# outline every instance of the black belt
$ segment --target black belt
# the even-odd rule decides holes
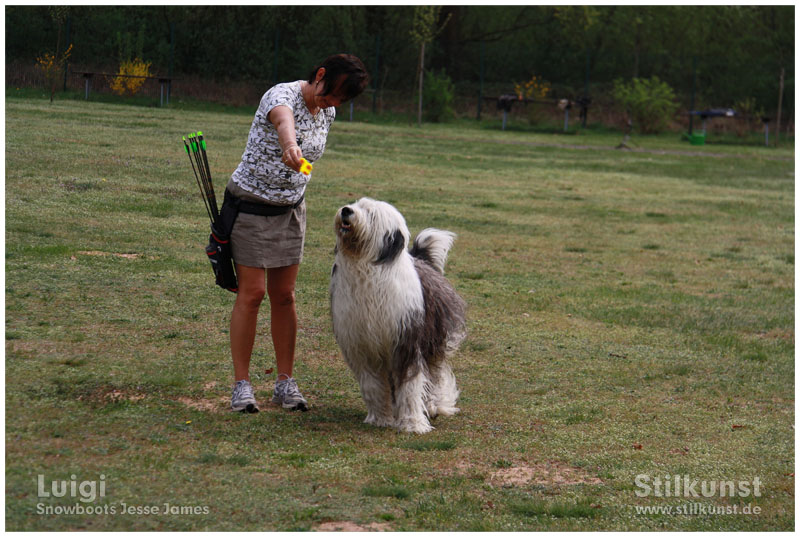
[[[265,203],[259,203],[247,201],[236,197],[226,190],[225,196],[230,198],[238,208],[239,212],[264,216],[273,216],[284,215],[300,206],[304,200],[304,194],[294,205],[272,205]]]

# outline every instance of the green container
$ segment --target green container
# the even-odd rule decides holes
[[[693,133],[689,135],[689,140],[691,145],[705,145],[706,133]]]

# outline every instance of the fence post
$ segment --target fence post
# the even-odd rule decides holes
[[[696,61],[697,57],[693,55],[692,60],[692,87],[691,91],[690,112],[695,110],[695,106],[696,77]],[[689,135],[691,136],[693,132],[693,114],[689,114]]]
[[[169,100],[171,92],[171,81],[173,77],[174,58],[175,40],[175,23],[170,21],[170,47],[169,68],[168,73],[169,81],[167,87],[167,104],[169,104]]]
[[[92,75],[92,73],[85,73],[83,74],[85,81],[85,100],[88,100],[89,96],[90,86],[90,82]]]
[[[776,121],[775,138],[776,148],[779,144],[780,132],[781,119],[782,105],[784,86],[784,82],[785,68],[781,67],[780,77],[779,96],[778,103],[777,116]]]
[[[485,48],[485,42],[481,42],[480,51],[480,78],[478,99],[477,116],[477,120],[480,121],[481,117],[482,106],[483,92],[484,74],[485,70],[484,66]]]
[[[590,58],[590,50],[587,46],[586,51],[586,65],[585,80],[584,99],[589,99],[590,72],[590,65],[591,67]],[[582,128],[586,128],[588,112],[588,106],[586,107],[582,107],[581,116]]]
[[[68,50],[71,43],[71,33],[70,29],[71,25],[71,16],[67,14],[66,25],[66,46],[65,50]],[[64,70],[63,91],[67,91],[67,84],[68,66],[69,62],[68,57],[65,61]]]
[[[380,51],[380,39],[381,37],[379,33],[376,37],[376,55],[374,71],[375,75],[373,79],[373,88],[372,113],[375,114],[376,112],[376,108],[378,88],[379,71]]]

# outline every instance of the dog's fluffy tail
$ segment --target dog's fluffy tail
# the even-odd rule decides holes
[[[422,260],[429,264],[442,274],[444,274],[444,268],[448,253],[456,237],[454,233],[433,228],[428,228],[423,230],[417,235],[409,252],[412,256]]]

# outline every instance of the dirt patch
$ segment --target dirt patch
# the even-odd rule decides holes
[[[135,259],[139,258],[143,254],[133,253],[118,253],[98,251],[80,251],[77,253],[81,255],[94,256],[113,256],[128,259]]]
[[[473,470],[477,466],[468,461],[462,460],[457,460],[452,467],[456,472],[461,473],[467,473]]]
[[[106,394],[105,398],[114,402],[123,400],[132,401],[137,401],[141,400],[145,398],[145,394],[139,393],[134,393],[117,390],[113,390]]]
[[[114,388],[103,387],[96,390],[89,394],[81,395],[77,398],[79,400],[105,404],[126,401],[136,402],[144,399],[146,395],[138,392],[127,390],[121,390]]]
[[[559,462],[546,462],[530,466],[519,466],[501,469],[493,472],[489,478],[489,484],[511,487],[531,484],[553,486],[588,484],[603,484],[600,479],[590,475],[582,469],[569,466]]]
[[[26,353],[32,353],[40,357],[45,355],[56,354],[58,347],[55,342],[44,340],[23,340],[7,340],[6,344],[11,352]]]
[[[794,342],[794,331],[792,330],[774,329],[768,332],[763,332],[759,334],[759,337],[766,339],[779,339],[787,341]]]
[[[208,381],[203,386],[203,390],[209,392],[210,397],[178,397],[176,400],[188,407],[199,411],[217,413],[228,413],[230,410],[231,396],[227,388],[221,389],[219,381]],[[268,404],[272,395],[273,383],[269,383],[262,385],[253,385],[260,411],[263,412],[270,409],[273,405]],[[224,393],[224,395],[214,395],[217,394]]]
[[[210,398],[202,399],[194,399],[187,397],[179,397],[177,400],[181,403],[193,409],[206,412],[221,413],[227,412],[230,407],[230,397],[222,397],[214,399]]]
[[[349,521],[336,521],[334,522],[325,522],[320,524],[314,528],[315,531],[326,532],[340,531],[345,532],[360,532],[383,531],[390,531],[390,524],[386,523],[379,523],[375,522],[362,526]]]

